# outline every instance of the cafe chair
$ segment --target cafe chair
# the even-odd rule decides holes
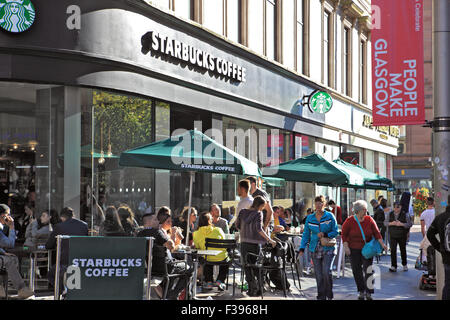
[[[5,293],[5,300],[8,300],[8,275],[7,271],[4,266],[4,262],[2,258],[0,256],[0,276],[2,279],[2,283]]]
[[[164,264],[163,270],[156,270],[152,267],[151,274],[152,278],[156,278],[159,280],[165,280],[165,285],[163,289],[163,295],[160,300],[166,300],[168,292],[170,281],[171,279],[180,278],[185,276],[185,274],[169,273],[168,270],[167,264]],[[154,244],[153,249],[153,258],[166,259],[166,252],[165,247]],[[185,263],[185,270],[187,270],[187,261],[176,261],[178,262]],[[187,293],[187,287],[186,290]]]
[[[290,239],[285,243],[287,243],[287,247],[288,251],[286,257],[286,262],[289,263],[294,283],[294,286],[296,286],[296,279],[298,282],[298,288],[301,292],[301,286],[300,275],[297,256],[294,248],[294,244],[292,240]],[[295,265],[295,270],[294,268]]]
[[[253,268],[258,270],[258,280],[260,287],[261,294],[261,298],[263,299],[264,289],[264,283],[267,279],[267,275],[270,271],[279,270],[281,274],[281,281],[282,283],[284,296],[287,297],[286,280],[287,282],[286,267],[286,258],[288,250],[288,247],[286,243],[280,241],[276,237],[277,245],[274,249],[271,245],[264,245],[259,255],[248,253],[246,257],[245,266],[249,268]],[[250,255],[256,258],[256,263],[249,263],[248,259]]]
[[[205,246],[206,250],[227,249],[228,254],[228,258],[224,261],[218,261],[216,262],[205,260],[204,265],[217,265],[219,266],[224,265],[228,265],[229,267],[233,266],[233,297],[235,294],[235,264],[233,263],[235,259],[235,251],[237,247],[236,240],[232,239],[221,239],[205,238]],[[229,284],[229,279],[227,276],[226,283],[226,290],[228,290]]]
[[[43,283],[43,285],[39,288],[48,288],[48,279],[46,275],[44,276],[40,275],[40,270],[45,268],[48,274],[51,266],[52,252],[51,250],[41,249],[43,250],[37,250],[32,252],[30,258],[30,288],[34,291],[37,287],[38,284]]]

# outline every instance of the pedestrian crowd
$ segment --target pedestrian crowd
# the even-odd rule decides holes
[[[231,232],[239,239],[240,262],[248,285],[247,295],[253,297],[261,295],[266,288],[255,266],[265,247],[275,248],[287,241],[286,232],[299,226],[301,230],[294,249],[303,274],[315,276],[318,300],[330,300],[334,298],[332,271],[338,248],[337,237],[342,240],[343,250],[349,258],[359,300],[373,300],[373,260],[376,255],[390,253],[391,263],[389,272],[398,272],[397,247],[399,248],[403,272],[408,272],[406,248],[409,238],[409,231],[413,223],[410,204],[410,194],[406,193],[390,207],[384,197],[370,200],[371,214],[366,200],[357,200],[352,205],[352,213],[348,214],[333,200],[320,195],[314,198],[313,208],[306,208],[306,214],[303,218],[296,209],[272,205],[269,194],[261,188],[261,181],[254,177],[248,177],[238,182],[237,192],[240,199],[235,211],[213,203],[207,211],[199,213],[195,207],[185,207],[176,218],[169,207],[163,206],[156,212],[149,210],[141,203],[138,208],[141,213],[138,223],[132,208],[125,204],[110,205],[104,210],[99,206],[95,214],[101,226],[96,231],[98,236],[119,237],[154,237],[152,272],[181,275],[176,278],[164,279],[154,290],[159,298],[180,299],[186,295],[187,283],[192,280],[193,268],[178,251],[187,242],[188,247],[205,250],[206,239],[227,239]],[[16,222],[8,205],[0,204],[0,270],[5,270],[20,298],[25,299],[35,294],[25,283],[19,271],[19,258],[7,250],[15,247],[19,234],[24,247],[45,246],[47,250],[56,249],[56,236],[61,235],[88,236],[88,224],[75,218],[72,208],[63,208],[59,214],[56,210],[43,211],[36,217],[30,207],[25,206],[25,216]],[[445,213],[436,216],[434,209],[434,198],[428,197],[427,208],[420,217],[423,240],[420,245],[421,252],[420,261],[427,266],[435,265],[434,249],[442,254],[445,272],[445,286],[443,292],[443,299],[449,300],[450,278],[450,214],[448,206]],[[229,271],[230,253],[225,249],[221,249],[219,254],[206,258],[205,262],[198,271],[204,280],[202,286],[204,290],[217,289],[224,292]],[[276,286],[274,290],[289,290],[289,283],[282,275],[280,270],[274,269],[263,277]],[[61,254],[61,269],[60,290],[64,292],[63,275],[68,265],[68,247],[63,242]],[[37,270],[48,277],[50,289],[55,285],[55,265],[45,274],[46,270]],[[214,276],[213,263],[218,263],[218,274]],[[1,285],[0,298],[7,293]],[[370,248],[374,253],[367,253]]]

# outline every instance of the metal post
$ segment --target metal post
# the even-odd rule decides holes
[[[149,300],[151,299],[151,279],[152,259],[152,251],[154,239],[153,237],[150,237],[146,239],[149,241],[148,252],[147,271],[147,276],[146,295],[146,299]]]
[[[60,300],[59,285],[60,266],[61,252],[61,245],[62,237],[63,236],[60,235],[56,236],[57,244],[56,266],[55,274],[54,289],[54,300]]]
[[[195,173],[194,172],[190,172],[190,180],[189,195],[188,210],[188,214],[186,223],[187,225],[187,229],[185,245],[188,246],[189,241],[190,223],[191,208],[192,202],[192,194],[193,182]]]
[[[436,146],[433,151],[433,156],[434,196],[436,200],[435,204],[436,214],[445,213],[449,194],[449,187],[448,174],[450,170],[450,110],[449,106],[450,96],[450,63],[448,55],[450,51],[450,21],[448,18],[450,15],[450,0],[433,0],[433,11],[432,15],[433,27],[433,92],[433,97],[434,119],[432,124],[433,130],[433,146]],[[437,252],[436,256],[437,286],[437,299],[442,300],[442,291],[444,283],[444,273],[441,255]]]

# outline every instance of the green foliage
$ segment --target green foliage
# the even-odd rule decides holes
[[[105,155],[108,151],[108,145],[111,144],[111,152],[116,155],[120,155],[120,153],[131,148],[150,143],[152,142],[152,100],[116,94],[102,91],[93,91],[93,102],[95,109],[95,125],[95,150],[104,151]]]

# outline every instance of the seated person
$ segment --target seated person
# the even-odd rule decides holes
[[[13,285],[18,291],[18,297],[21,299],[26,299],[34,295],[34,292],[29,289],[25,284],[19,272],[18,265],[18,258],[14,255],[6,252],[3,248],[14,248],[15,244],[16,234],[14,223],[14,219],[10,216],[10,208],[6,205],[0,203],[0,224],[3,226],[8,226],[9,230],[9,234],[7,235],[0,231],[0,265],[7,271],[9,280],[11,281]],[[6,293],[2,284],[0,287],[0,298],[6,297]]]
[[[185,207],[182,212],[180,217],[174,219],[173,224],[173,225],[182,229],[182,233],[184,238],[188,237],[187,236],[187,222],[189,211],[189,207]],[[193,239],[193,233],[196,229],[196,227],[195,223],[197,219],[198,214],[196,209],[192,207],[191,206],[191,211],[189,221],[189,243],[190,245]]]
[[[25,235],[26,240],[25,241],[24,246],[35,247],[40,244],[45,244],[50,234],[50,216],[47,211],[43,211],[37,220],[33,220],[28,226]]]
[[[139,233],[139,236],[151,237],[155,238],[152,254],[152,271],[158,273],[164,273],[167,264],[167,270],[169,274],[184,274],[182,278],[171,279],[168,288],[167,299],[172,300],[176,300],[185,287],[186,287],[193,270],[184,262],[176,260],[172,257],[172,253],[179,244],[181,244],[182,236],[179,228],[172,226],[171,210],[167,207],[163,206],[159,210],[156,217],[159,225],[156,229],[151,226],[151,218],[147,220],[146,229]],[[155,289],[158,296],[162,298],[164,288],[166,284],[164,279]],[[175,287],[173,281],[177,281]]]
[[[274,227],[271,236],[272,240],[276,235],[280,240],[285,241],[287,240],[287,236],[283,235],[278,234],[283,231],[289,231],[290,228],[287,225],[285,221],[285,220],[280,216],[284,214],[284,208],[280,206],[275,206],[273,207],[273,211]]]
[[[209,213],[200,215],[198,226],[199,226],[198,230],[193,233],[194,244],[197,249],[204,250],[206,249],[205,244],[205,238],[220,239],[224,239],[225,237],[224,231],[219,227],[214,227],[212,215]],[[219,269],[219,273],[215,284],[222,292],[226,288],[224,283],[226,278],[228,275],[229,265],[220,265]],[[213,280],[213,265],[204,265],[204,274],[206,283],[204,287],[207,289],[210,289],[214,287]],[[224,261],[224,262],[228,261],[228,254],[226,249],[216,249],[223,251],[216,256],[211,256],[207,257],[207,261],[215,262]],[[209,248],[207,249],[216,250],[213,248]]]
[[[53,226],[53,231],[52,231],[46,244],[46,249],[49,250],[56,249],[57,245],[57,241],[56,237],[59,235],[80,236],[88,236],[88,225],[83,221],[73,218],[73,209],[69,207],[66,207],[61,210],[60,218],[62,222],[57,224]],[[64,274],[68,266],[69,262],[69,244],[67,240],[63,240],[61,244],[61,258],[60,262],[61,266],[60,279],[59,281],[60,285],[60,293],[62,293],[64,288],[63,285]],[[53,265],[50,269],[48,273],[48,278],[50,286],[54,286],[55,282],[56,265]]]
[[[106,210],[105,215],[105,219],[100,226],[99,233],[100,236],[112,237],[115,236],[123,236],[123,237],[127,236],[122,225],[117,209],[113,206],[109,206]]]

